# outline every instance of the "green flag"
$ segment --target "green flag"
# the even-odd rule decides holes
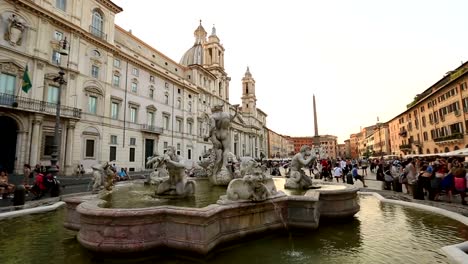
[[[22,80],[23,80],[22,86],[22,90],[26,93],[28,93],[28,92],[32,87],[31,81],[28,72],[28,65],[26,65],[26,66]]]

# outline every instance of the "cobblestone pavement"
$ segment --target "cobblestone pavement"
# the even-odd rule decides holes
[[[447,202],[447,197],[441,197],[442,201],[419,200],[413,199],[411,195],[406,194],[405,188],[403,186],[403,192],[398,192],[383,190],[382,186],[382,182],[376,180],[376,175],[368,170],[365,178],[367,187],[365,189],[360,181],[356,181],[353,185],[360,187],[362,192],[376,192],[386,198],[411,202],[432,206],[444,209],[461,214],[468,217],[468,206],[461,204],[460,195],[454,195],[452,203]],[[91,180],[91,176],[85,176],[81,178],[73,177],[59,177],[62,187],[62,195],[68,195],[76,193],[88,192]],[[33,197],[30,195],[26,197],[25,208],[29,208],[58,201],[61,197],[51,198],[47,196],[37,201],[31,201]],[[11,199],[2,199],[0,202],[0,212],[14,210]],[[22,176],[11,176],[9,181],[15,184],[19,184],[22,180]],[[147,173],[134,175],[134,178],[142,178]],[[281,174],[285,176],[285,170],[281,167]]]

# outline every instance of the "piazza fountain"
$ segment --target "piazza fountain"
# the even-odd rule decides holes
[[[277,186],[262,164],[252,158],[244,157],[239,160],[230,152],[229,131],[232,117],[221,111],[222,105],[213,108],[209,138],[213,144],[211,162],[207,168],[209,181],[212,186],[227,185],[225,195],[221,195],[218,200],[206,206],[199,208],[172,205],[164,202],[160,205],[140,208],[111,208],[107,200],[119,191],[105,188],[97,195],[66,198],[67,214],[64,227],[78,232],[77,238],[80,244],[91,251],[104,252],[138,252],[160,247],[165,247],[205,254],[220,244],[237,240],[249,235],[296,228],[317,230],[321,218],[338,218],[352,220],[354,215],[359,211],[357,192],[358,188],[353,186],[328,184],[314,190],[311,178],[300,172],[301,168],[313,160],[309,147],[304,147],[292,160],[292,175],[283,184],[285,188],[301,190],[303,195],[286,195],[282,190],[277,190]],[[155,199],[183,199],[197,194],[197,181],[187,180],[182,163],[170,149],[168,153],[150,160],[160,180],[151,177],[155,185]]]

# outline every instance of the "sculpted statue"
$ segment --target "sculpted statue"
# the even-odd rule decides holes
[[[191,180],[187,180],[187,177],[185,171],[185,165],[181,161],[180,157],[176,153],[174,146],[170,146],[160,161],[164,163],[168,172],[168,178],[164,180],[157,186],[156,193],[158,195],[170,195],[183,197],[193,195],[195,190],[195,182]]]
[[[214,185],[227,185],[234,178],[232,166],[237,161],[236,157],[231,153],[230,134],[231,121],[235,118],[238,112],[238,105],[235,105],[236,110],[234,116],[231,117],[229,113],[223,112],[223,105],[217,105],[212,108],[212,114],[209,120],[209,135],[204,139],[209,139],[213,145],[210,155],[214,160],[207,167],[209,179]]]
[[[280,195],[285,195],[281,192],[278,192],[271,177],[266,172],[267,168],[256,161],[252,158],[246,159],[241,162],[241,169],[240,173],[243,177],[240,179],[235,179],[230,182],[227,189],[226,195],[221,196],[218,202],[220,204],[226,204],[232,202],[257,202],[266,200],[273,197],[277,197]]]
[[[308,145],[303,145],[298,153],[292,158],[290,166],[290,171],[289,178],[286,179],[285,188],[292,189],[307,189],[312,187],[312,179],[308,176],[305,173],[302,169],[307,166],[314,161],[315,157],[311,152],[311,147],[307,146]]]
[[[160,156],[156,154],[152,157],[148,158],[148,160],[146,164],[148,166],[152,166],[153,170],[147,180],[146,184],[155,185],[157,190],[157,186],[165,180],[168,179],[169,175],[166,168],[164,160],[164,156]]]
[[[113,179],[115,174],[115,172],[111,165],[107,162],[103,164],[97,164],[92,166],[93,174],[93,183],[92,192],[95,193],[100,192],[98,191],[104,190],[111,191],[114,185]]]
[[[5,40],[9,41],[10,44],[14,46],[16,45],[20,46],[22,42],[24,32],[27,27],[26,22],[15,14],[11,14],[8,18],[8,27],[5,33]]]

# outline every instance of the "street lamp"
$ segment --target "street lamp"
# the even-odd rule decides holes
[[[49,173],[54,177],[56,177],[59,171],[59,169],[57,165],[58,161],[59,141],[60,118],[61,102],[61,91],[63,86],[67,84],[66,80],[64,78],[65,73],[63,69],[59,66],[60,69],[58,73],[58,76],[53,79],[53,81],[59,84],[58,95],[56,106],[56,114],[54,134],[54,138],[52,147],[51,160],[50,159],[51,164],[47,171],[49,175]],[[64,40],[60,42],[60,46],[59,53],[64,56],[68,56],[68,51],[69,47],[68,42],[65,37]]]

